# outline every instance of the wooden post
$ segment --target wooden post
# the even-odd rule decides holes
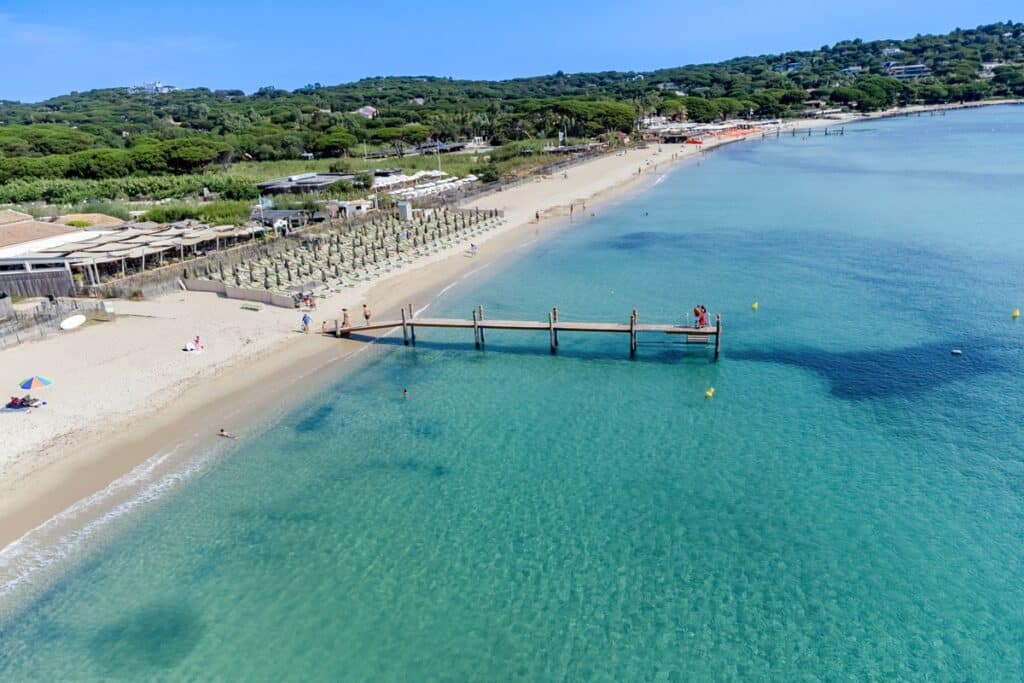
[[[720,351],[721,330],[722,330],[721,318],[720,314],[716,314],[716,324],[715,347],[714,357],[716,361],[719,359]]]
[[[401,310],[401,316],[403,339],[403,345],[407,346],[409,345],[408,332],[406,317],[406,311],[404,307]]]
[[[484,319],[484,309],[482,305],[478,305],[478,317],[481,323]],[[481,344],[485,343],[485,336],[484,329],[481,327],[479,331]]]
[[[558,310],[556,305],[552,310],[553,320],[554,325],[553,328],[553,336],[554,346],[557,348],[559,344],[558,335],[557,322],[558,324]]]
[[[553,316],[550,311],[548,315],[549,331],[549,337],[550,351],[552,354],[556,353],[557,343],[556,345],[555,336]]]
[[[415,327],[412,323],[413,317],[413,305],[408,303],[409,321],[409,325],[411,341],[412,344],[415,348],[416,342]]]
[[[637,313],[635,309],[633,309],[630,320],[630,355],[631,357],[635,356],[637,343],[636,342],[636,333]]]
[[[477,311],[475,308],[472,312],[472,317],[474,334],[474,338],[475,348],[480,349],[480,331],[478,325],[477,315]]]
[[[336,338],[340,337],[340,322],[338,319],[334,319],[334,335]]]

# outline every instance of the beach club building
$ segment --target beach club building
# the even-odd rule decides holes
[[[67,226],[51,224],[61,230],[49,235],[41,235],[0,246],[0,291],[19,296],[70,296],[87,291],[89,287],[106,284],[167,266],[181,264],[204,255],[250,241],[265,230],[261,227],[210,226],[189,221],[165,225],[148,222],[129,224],[117,229],[87,230],[69,230]]]

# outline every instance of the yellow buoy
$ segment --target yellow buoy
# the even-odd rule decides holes
[[[1015,308],[1012,313],[1012,318],[1017,319],[1020,317],[1020,310]]]
[[[752,303],[751,308],[752,310],[756,312],[758,309],[759,305],[757,301],[756,301]]]
[[[715,391],[713,387],[710,387],[705,393],[705,398],[709,399],[713,397]]]

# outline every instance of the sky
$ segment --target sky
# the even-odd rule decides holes
[[[0,98],[30,102],[74,91],[159,81],[181,87],[233,88],[251,92],[264,85],[294,89],[309,83],[334,84],[382,75],[431,75],[458,78],[500,79],[553,73],[608,70],[639,71],[753,55],[814,48],[841,40],[900,38],[1007,20],[1024,21],[1024,2],[1018,0],[862,0],[844,5],[810,0],[649,0],[643,2],[560,0],[505,2],[430,0],[265,2],[261,0],[176,0],[172,2],[130,2],[106,0],[0,0]]]

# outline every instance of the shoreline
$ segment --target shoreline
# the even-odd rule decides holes
[[[136,407],[123,416],[63,434],[31,452],[35,466],[25,463],[22,451],[20,464],[4,467],[0,487],[0,549],[6,550],[79,502],[104,491],[160,454],[186,452],[166,464],[171,470],[199,451],[230,452],[215,430],[224,425],[243,436],[257,432],[289,410],[385,351],[385,346],[312,334],[300,336],[284,327],[299,311],[263,316],[283,329],[253,350],[235,354],[192,375],[141,408]],[[477,257],[467,258],[460,246],[407,267],[380,280],[326,300],[314,315],[318,323],[326,311],[366,300],[379,314],[411,302],[418,308],[480,272],[502,266],[537,241],[549,238],[566,229],[582,227],[589,211],[626,194],[651,187],[660,175],[717,148],[735,142],[761,139],[761,129],[745,135],[713,141],[696,150],[693,145],[662,145],[662,153],[643,149],[588,160],[567,170],[570,178],[537,178],[505,190],[476,197],[464,206],[505,209],[507,223],[477,241],[482,248]],[[784,130],[828,127],[936,111],[1022,103],[1021,100],[909,108],[838,119],[802,119],[780,127]],[[534,221],[535,211],[561,209],[580,200],[587,202],[581,221],[562,216]],[[214,302],[218,312],[234,304],[211,294],[192,293],[182,297],[187,314],[190,301]],[[54,540],[87,522],[75,516],[64,528],[44,531],[45,540]],[[92,519],[132,494],[128,489],[91,513]],[[118,337],[123,319],[115,325],[89,333],[96,337]],[[51,350],[51,339],[30,344],[36,352]],[[7,582],[6,567],[0,570],[0,585]],[[148,322],[141,318],[130,323],[144,327]],[[539,197],[547,198],[547,206],[537,206]],[[83,337],[67,336],[73,342]]]
[[[192,451],[224,446],[215,433],[222,425],[244,437],[249,431],[231,425],[254,425],[258,428],[282,411],[280,395],[287,392],[286,409],[293,407],[386,349],[375,344],[320,335],[288,332],[253,353],[238,356],[189,379],[160,401],[113,422],[60,436],[36,452],[37,466],[7,467],[0,484],[0,549],[7,548],[77,503],[104,490],[156,456],[176,448]],[[318,324],[325,314],[366,299],[379,314],[412,303],[418,308],[433,303],[443,292],[520,254],[523,247],[584,222],[557,218],[537,222],[511,221],[476,240],[481,248],[476,257],[467,258],[461,245],[409,266],[386,277],[323,301],[312,314]],[[627,183],[609,185],[589,199],[596,205],[616,197],[654,175],[644,172]],[[185,300],[206,300],[222,308],[235,307],[239,303],[205,293],[172,294]],[[60,336],[15,347],[12,352],[32,345],[34,351],[47,350]],[[302,314],[297,310],[275,315],[272,321],[284,324]],[[627,154],[630,163],[653,155],[648,149]],[[471,201],[493,208],[492,194]],[[115,335],[124,318],[103,331]],[[274,387],[274,391],[252,391],[265,385]],[[585,163],[613,161],[606,156]],[[36,416],[4,416],[30,419]],[[0,585],[6,579],[0,570]],[[75,341],[76,334],[63,339]]]

